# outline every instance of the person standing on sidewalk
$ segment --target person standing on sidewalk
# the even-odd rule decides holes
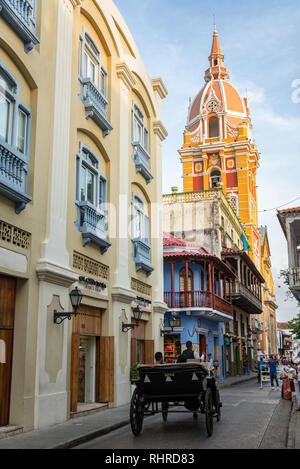
[[[268,363],[270,371],[271,387],[273,391],[274,389],[274,379],[275,379],[277,387],[276,390],[280,389],[279,388],[279,384],[277,376],[277,369],[278,363],[275,359],[274,361],[272,356],[270,356]]]

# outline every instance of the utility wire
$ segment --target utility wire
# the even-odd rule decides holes
[[[296,201],[300,199],[300,196],[298,196],[298,197],[280,206],[268,209],[263,209],[265,210],[258,211],[258,213],[268,212],[269,211],[276,210],[290,204],[291,203]]]

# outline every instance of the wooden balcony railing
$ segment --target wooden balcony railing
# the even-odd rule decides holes
[[[232,307],[231,303],[224,299],[207,291],[186,291],[181,292],[164,292],[164,300],[168,307],[172,308],[203,307],[212,308],[216,310],[227,314],[232,315]]]

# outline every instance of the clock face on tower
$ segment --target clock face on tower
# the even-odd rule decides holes
[[[207,106],[208,111],[212,112],[216,112],[218,110],[218,106],[219,107],[217,102],[213,100],[214,101],[210,101]]]

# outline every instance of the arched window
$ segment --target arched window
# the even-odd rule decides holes
[[[209,121],[209,138],[212,138],[219,137],[219,121],[217,117],[211,117]]]
[[[219,170],[213,170],[211,173],[210,178],[211,188],[213,188],[220,187],[221,179],[221,174]]]
[[[81,36],[81,55],[80,74],[82,79],[89,79],[94,86],[100,91],[105,98],[107,98],[107,72],[101,63],[101,54],[99,49],[94,40],[88,32],[85,29],[84,32]]]

